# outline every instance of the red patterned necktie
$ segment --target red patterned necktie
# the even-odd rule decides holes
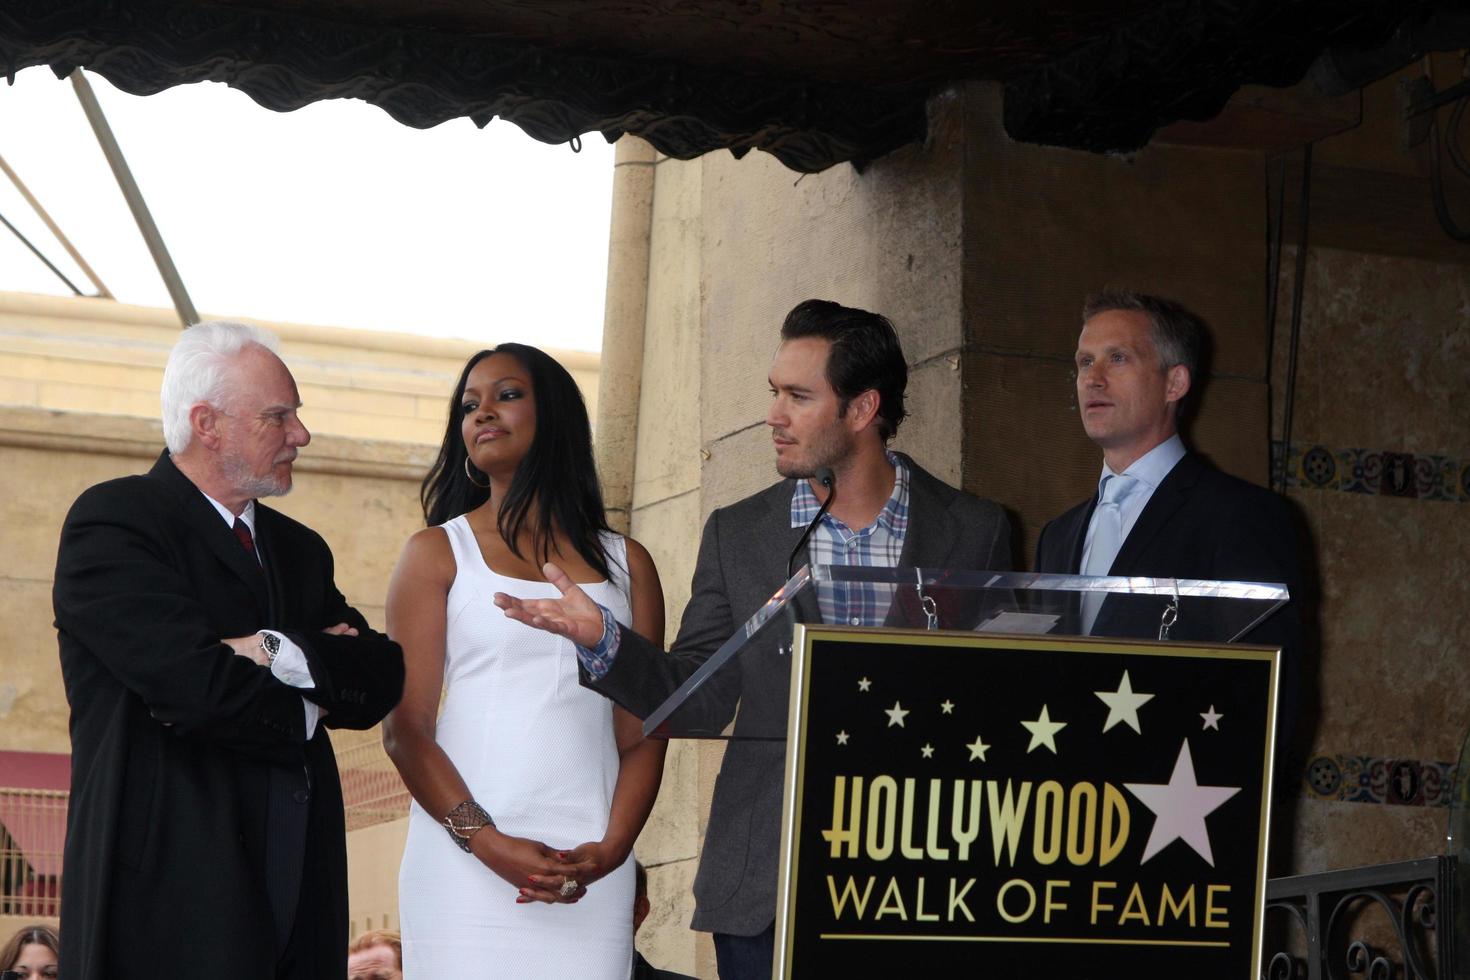
[[[259,558],[249,526],[241,518],[236,517],[233,526],[234,533],[247,553],[259,563]]]

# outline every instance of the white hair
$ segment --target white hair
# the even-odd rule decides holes
[[[172,454],[179,454],[187,448],[192,438],[190,411],[196,404],[207,403],[218,407],[231,392],[227,369],[229,361],[249,345],[257,345],[275,353],[279,353],[279,339],[273,334],[256,326],[230,321],[207,321],[185,329],[170,352],[164,371],[160,395],[162,423],[166,445]]]

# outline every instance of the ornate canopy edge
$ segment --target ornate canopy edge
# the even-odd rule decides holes
[[[923,93],[893,94],[775,79],[759,79],[668,63],[643,62],[544,49],[482,37],[343,24],[292,13],[255,11],[172,0],[8,0],[0,6],[0,67],[7,75],[43,63],[63,77],[79,66],[99,74],[124,91],[145,96],[179,84],[208,80],[225,82],[271,110],[288,111],[322,99],[357,98],[378,106],[400,123],[423,129],[463,115],[482,125],[497,117],[508,119],[538,140],[557,144],[595,130],[611,142],[625,132],[638,135],[669,156],[685,160],[724,147],[739,157],[752,148],[768,151],[793,171],[816,172],[843,161],[864,162],[923,136],[926,125]]]

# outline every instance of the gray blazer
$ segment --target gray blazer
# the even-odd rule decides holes
[[[738,740],[741,733],[784,730],[789,695],[789,659],[776,649],[789,633],[775,624],[723,672],[731,675],[721,685],[718,674],[705,688],[716,687],[713,727],[723,727],[739,702],[739,715],[718,776],[694,890],[696,907],[691,925],[695,930],[745,935],[761,933],[774,919],[777,887],[781,792],[785,747],[782,742]],[[584,672],[583,683],[609,697],[640,717],[647,717],[783,584],[787,559],[803,531],[790,526],[790,504],[795,482],[784,480],[759,493],[712,513],[705,525],[689,598],[675,643],[668,654],[631,631],[623,629],[615,662],[604,678],[593,682]],[[998,504],[954,490],[903,456],[910,473],[910,514],[900,565],[936,568],[1011,570],[1009,523]],[[803,619],[816,621],[815,610],[809,606]]]

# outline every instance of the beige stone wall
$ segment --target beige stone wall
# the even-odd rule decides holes
[[[1470,629],[1461,611],[1470,603],[1470,432],[1463,407],[1470,343],[1470,265],[1312,247],[1308,253],[1292,434],[1295,486],[1288,492],[1310,528],[1309,564],[1321,574],[1321,660],[1317,667],[1320,721],[1311,754],[1346,777],[1354,790],[1360,764],[1372,803],[1339,799],[1342,793],[1307,794],[1297,824],[1297,867],[1310,870],[1426,856],[1444,851],[1448,812],[1444,805],[1384,805],[1393,761],[1406,760],[1422,778],[1455,763],[1470,722],[1463,693],[1470,685]],[[1341,486],[1382,452],[1444,458],[1442,500],[1391,496],[1380,492],[1347,492]],[[1289,249],[1278,320],[1277,375],[1284,390],[1294,252]],[[1336,469],[1328,485],[1314,487],[1299,467],[1300,454],[1316,447],[1333,454]]]
[[[151,419],[158,416],[158,391],[163,364],[180,326],[173,312],[90,298],[66,298],[10,293],[0,295],[0,404]],[[283,354],[291,366],[303,399],[303,418],[314,433],[364,439],[437,445],[442,437],[449,395],[466,358],[481,347],[492,346],[500,338],[486,338],[483,343],[290,324],[260,323],[280,335]],[[591,417],[596,418],[599,357],[594,353],[549,350],[572,373],[584,393]]]
[[[1155,145],[1123,158],[1014,143],[1003,134],[999,90],[981,85],[963,89],[966,156],[963,286],[966,334],[964,369],[965,488],[1006,504],[1017,524],[1018,563],[1028,568],[1040,526],[1092,492],[1101,463],[1100,452],[1085,436],[1077,413],[1072,365],[1084,297],[1106,286],[1128,287],[1177,298],[1211,323],[1215,350],[1198,417],[1188,436],[1193,446],[1236,475],[1264,484],[1268,469],[1264,245],[1264,166],[1260,153]]]
[[[701,445],[699,437],[701,344],[699,330],[702,161],[683,162],[658,157],[655,166],[648,252],[647,296],[635,443],[630,534],[648,548],[658,568],[665,596],[666,634],[672,640],[688,596],[695,555],[693,544],[700,523]],[[660,797],[635,850],[648,870],[651,912],[638,937],[638,946],[652,964],[691,973],[698,956],[698,937],[687,928],[691,889],[708,801],[701,795],[699,776],[707,767],[708,748],[697,743],[675,741],[670,745]]]

